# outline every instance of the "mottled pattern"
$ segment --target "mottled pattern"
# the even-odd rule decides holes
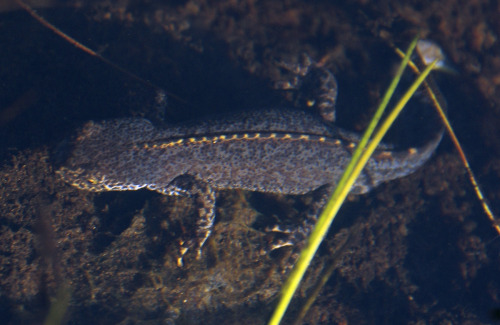
[[[286,194],[303,194],[321,188],[322,198],[311,207],[302,223],[292,231],[289,226],[286,232],[289,237],[270,244],[270,249],[292,245],[303,241],[309,234],[316,220],[317,214],[348,163],[358,138],[355,134],[341,130],[331,125],[335,118],[335,105],[337,93],[337,84],[332,72],[317,65],[306,55],[305,66],[284,66],[295,75],[292,82],[283,83],[287,89],[300,88],[297,104],[318,112],[322,120],[305,112],[296,110],[273,110],[242,112],[235,115],[171,125],[158,130],[146,119],[123,119],[87,123],[79,133],[70,156],[65,165],[58,172],[65,181],[80,188],[93,191],[130,190],[146,188],[168,195],[189,195],[195,199],[199,215],[195,235],[179,241],[178,266],[183,265],[183,257],[189,249],[196,246],[200,257],[202,248],[211,232],[215,216],[215,200],[214,189],[239,189]],[[363,194],[382,182],[407,175],[415,170],[429,158],[441,139],[441,135],[423,148],[399,152],[387,151],[389,147],[382,145],[368,162],[363,172],[353,186],[352,193]],[[275,227],[271,231],[283,231],[284,227]]]
[[[275,83],[275,88],[286,90],[297,90],[295,101],[295,107],[308,107],[318,112],[324,121],[335,122],[335,106],[338,89],[336,79],[331,71],[317,64],[306,54],[301,56],[301,63],[280,62],[278,65],[287,70],[292,74],[292,78],[285,81],[279,81]]]
[[[190,248],[197,247],[199,257],[201,249],[211,232],[215,215],[215,197],[213,189],[240,189],[287,194],[303,194],[324,186],[325,197],[340,177],[351,156],[354,146],[355,136],[331,126],[302,111],[290,110],[269,110],[247,112],[225,117],[174,125],[164,129],[157,129],[146,119],[122,119],[87,123],[79,133],[75,141],[73,150],[65,165],[58,172],[65,181],[80,188],[92,191],[131,190],[146,188],[168,195],[188,195],[193,196],[200,211],[194,238],[180,239],[178,265],[183,265],[183,257]],[[415,170],[428,159],[440,141],[440,136],[423,148],[399,152],[379,150],[375,153],[354,185],[352,193],[365,193],[382,182],[407,175]],[[310,232],[320,207],[316,203],[302,223],[286,239],[270,244],[271,249],[292,245],[303,240]]]
[[[65,166],[59,170],[64,180],[80,188],[95,191],[118,190],[134,190],[145,187],[164,193],[173,194],[166,190],[175,178],[182,175],[190,175],[199,180],[205,181],[215,188],[236,188],[257,191],[290,194],[303,194],[327,184],[336,183],[350,158],[353,149],[350,140],[341,139],[341,133],[305,112],[290,110],[249,111],[233,117],[195,122],[190,125],[177,125],[163,130],[155,129],[150,122],[144,119],[124,119],[87,123],[77,137],[72,153]],[[408,175],[427,160],[441,138],[437,138],[425,147],[401,152],[378,151],[369,161],[365,170],[352,188],[354,193],[365,193],[382,182]]]

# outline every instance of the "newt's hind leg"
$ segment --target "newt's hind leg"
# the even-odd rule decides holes
[[[318,217],[333,191],[334,187],[330,185],[325,185],[314,192],[315,199],[311,206],[307,210],[304,219],[300,225],[276,225],[265,230],[281,234],[285,236],[278,239],[272,240],[267,248],[262,252],[265,253],[284,247],[293,246],[293,252],[291,258],[292,264],[294,263],[316,223]]]
[[[183,267],[183,257],[189,250],[195,247],[197,248],[197,258],[201,257],[203,247],[212,232],[215,216],[215,192],[209,184],[189,175],[183,175],[176,178],[166,187],[162,189],[154,189],[163,194],[170,195],[176,195],[193,197],[195,201],[195,205],[198,210],[198,217],[196,223],[196,229],[194,235],[189,238],[184,238],[179,240],[179,255],[177,259],[177,263],[179,267]]]
[[[335,121],[335,107],[338,89],[336,80],[332,72],[312,60],[308,55],[303,54],[299,63],[292,63],[280,62],[277,64],[292,75],[289,80],[275,82],[275,88],[285,90],[291,90],[295,91],[294,98],[294,105],[300,108],[316,111],[324,120],[331,123]]]

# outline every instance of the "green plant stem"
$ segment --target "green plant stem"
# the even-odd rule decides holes
[[[351,162],[344,173],[335,190],[320,216],[304,248],[301,253],[297,262],[289,277],[283,286],[280,300],[268,324],[271,325],[278,325],[283,317],[290,302],[310,263],[342,204],[359,174],[363,168],[392,123],[414,93],[433,68],[437,61],[433,61],[417,79],[401,99],[377,132],[365,151],[361,149],[362,153],[358,161],[351,160]],[[407,54],[408,58],[411,54],[411,47]],[[403,60],[403,63],[408,61]]]

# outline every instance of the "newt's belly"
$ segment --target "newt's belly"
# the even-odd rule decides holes
[[[353,146],[350,140],[343,139],[337,129],[304,112],[292,110],[272,110],[241,113],[234,116],[175,125],[162,129],[157,129],[146,119],[124,119],[87,123],[78,135],[65,166],[58,171],[66,181],[80,188],[95,191],[118,190],[133,190],[146,187],[164,193],[174,179],[183,175],[190,175],[217,189],[228,189],[235,188],[258,191],[288,194],[303,194],[326,184],[334,184],[340,177],[351,156]],[[425,162],[438,144],[439,138],[421,149],[400,152],[378,151],[370,160],[364,172],[354,186],[353,193],[364,193],[382,182],[408,175]]]

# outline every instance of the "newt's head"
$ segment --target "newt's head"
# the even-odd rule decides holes
[[[117,119],[107,121],[86,123],[80,130],[73,139],[65,141],[56,148],[54,155],[56,167],[58,167],[57,174],[66,182],[81,189],[97,192],[103,191],[135,190],[147,186],[143,184],[138,185],[128,180],[127,174],[138,167],[129,165],[137,165],[134,161],[133,151],[124,153],[123,147],[128,147],[132,143],[150,133],[153,127],[149,121],[142,119]]]

